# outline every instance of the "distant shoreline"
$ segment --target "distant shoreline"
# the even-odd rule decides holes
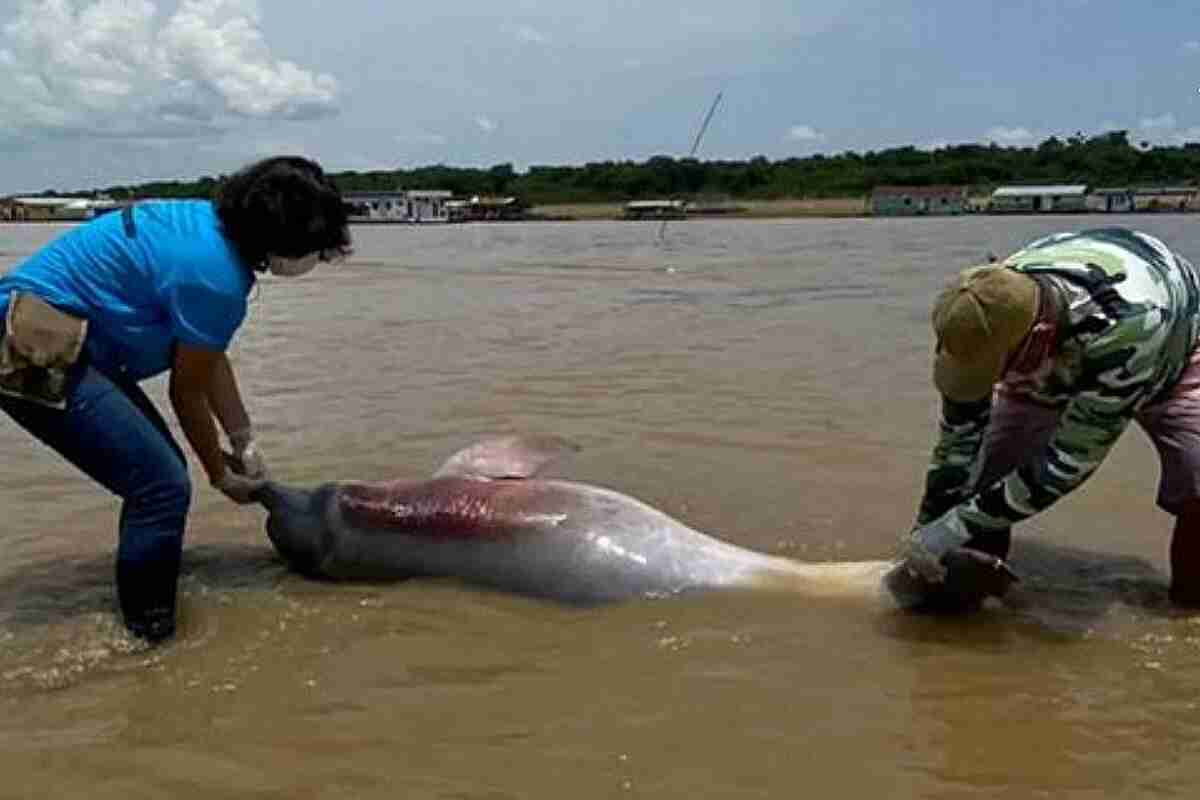
[[[941,218],[952,215],[887,215],[873,214],[869,211],[870,199],[867,195],[835,198],[791,198],[775,200],[734,200],[725,208],[689,210],[684,217],[670,217],[671,222],[701,219],[753,220],[776,219],[830,219],[871,218],[904,219],[916,216]],[[636,221],[625,217],[625,204],[620,202],[596,202],[592,203],[546,204],[529,207],[526,217],[512,221],[524,222],[621,221],[661,222],[661,218],[648,217]],[[985,210],[986,198],[969,204],[972,210],[954,216],[983,216],[1006,217],[1041,216],[1049,214],[1108,215],[1102,211],[1048,212],[1021,211],[1009,212],[992,212]],[[58,219],[28,220],[0,219],[0,224],[76,224],[87,220]],[[400,225],[423,224],[381,219],[377,220],[351,220],[352,225]],[[1137,215],[1192,214],[1196,211],[1163,210],[1124,212]],[[438,222],[426,224],[463,224]]]
[[[689,210],[684,217],[672,218],[672,222],[690,219],[760,219],[869,217],[869,198],[865,196],[809,199],[791,198],[775,200],[731,200],[726,207]],[[580,203],[535,205],[527,209],[527,216],[513,221],[646,221],[657,222],[662,220],[651,217],[640,220],[627,220],[624,202]],[[352,224],[372,225],[415,224],[403,220],[381,219],[377,220],[351,219]],[[85,220],[46,219],[42,220],[0,220],[0,222],[34,222],[67,223]]]
[[[1095,210],[1061,211],[990,211],[986,209],[987,197],[972,198],[968,205],[969,210],[956,215],[938,214],[904,215],[871,214],[869,196],[839,198],[762,200],[736,200],[731,202],[733,209],[721,212],[691,211],[677,221],[692,219],[720,219],[741,220],[764,219],[847,218],[884,219],[943,218],[952,216],[1029,217],[1056,215],[1089,216],[1110,216],[1114,213]],[[592,221],[609,220],[624,220],[624,205],[620,203],[581,203],[533,206],[529,211],[532,219]],[[1194,210],[1163,209],[1120,212],[1119,213],[1152,216],[1166,214],[1197,214]],[[652,218],[639,221],[659,221]]]
[[[817,217],[824,218],[868,217],[868,200],[865,196],[840,198],[761,200],[735,200],[730,202],[731,210],[719,212],[689,211],[684,219],[756,219]],[[588,203],[539,205],[528,209],[532,219],[571,220],[624,220],[624,203],[614,202],[610,203]],[[651,218],[640,221],[658,221]]]

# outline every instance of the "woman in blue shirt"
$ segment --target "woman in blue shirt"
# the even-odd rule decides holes
[[[0,311],[7,321],[0,344],[0,409],[99,483],[122,498],[116,571],[117,590],[125,625],[135,635],[157,642],[175,631],[176,588],[191,488],[185,456],[138,381],[170,370],[169,400],[189,443],[212,485],[238,504],[248,503],[267,475],[226,349],[245,317],[249,293],[259,272],[294,277],[350,252],[347,214],[339,192],[317,164],[304,158],[280,157],[254,163],[223,181],[214,201],[143,202],[77,227],[52,242],[0,278]],[[231,444],[231,459],[222,452],[217,424]]]

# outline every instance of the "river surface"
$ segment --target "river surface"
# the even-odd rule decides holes
[[[186,544],[179,639],[156,650],[131,646],[114,614],[115,501],[0,417],[0,502],[6,522],[0,542],[0,797],[181,798],[385,797],[502,800],[506,798],[1031,798],[1195,797],[1200,788],[1200,618],[1172,613],[1164,603],[1169,517],[1153,505],[1158,462],[1144,433],[1132,427],[1089,485],[1019,530],[1012,565],[1024,578],[1007,602],[966,619],[912,618],[871,599],[814,601],[767,593],[713,594],[579,610],[430,579],[378,585],[316,583],[287,572],[263,534],[264,511],[233,506],[206,485],[200,470]],[[886,559],[913,517],[935,428],[927,307],[950,273],[1048,232],[1104,223],[1137,225],[1200,260],[1200,218],[1181,216],[673,222],[659,240],[657,223],[555,223],[428,227],[356,227],[354,259],[294,281],[263,279],[232,355],[274,475],[290,483],[426,477],[453,451],[488,433],[559,433],[583,447],[552,474],[609,486],[647,501],[698,529],[760,551],[812,561]],[[0,226],[0,268],[7,268],[64,228]],[[165,410],[164,382],[146,384]]]

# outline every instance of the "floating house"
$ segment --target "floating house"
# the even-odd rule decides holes
[[[629,219],[680,219],[685,217],[687,212],[687,203],[682,200],[639,200],[626,203],[624,207],[624,218]]]
[[[994,213],[1066,213],[1083,212],[1088,210],[1088,186],[1084,184],[1066,184],[1062,185],[1018,186],[1008,186],[997,188],[992,194],[988,209]]]
[[[687,205],[687,214],[693,216],[723,216],[740,214],[745,211],[746,207],[738,203],[732,198],[725,196],[700,196],[689,201]]]
[[[86,198],[37,196],[35,197],[12,197],[0,199],[0,220],[13,221],[84,221],[125,205],[108,197]]]
[[[1176,186],[1178,187],[1142,187],[1135,190],[1135,207],[1137,211],[1154,212],[1175,212],[1200,211],[1200,188],[1194,187]]]
[[[1132,213],[1135,209],[1135,191],[1131,188],[1125,187],[1123,188],[1098,188],[1091,191],[1087,197],[1087,208],[1091,211],[1105,213]]]
[[[450,222],[448,205],[453,193],[447,190],[409,190],[388,192],[357,192],[344,194],[344,200],[350,207],[350,222],[437,223]]]
[[[468,199],[450,200],[446,204],[450,220],[466,222],[471,221],[508,221],[525,219],[528,206],[518,198],[510,196],[506,197],[492,197],[475,195]]]
[[[941,185],[930,186],[879,186],[874,188],[870,197],[870,211],[873,216],[952,215],[964,213],[967,206],[967,188],[963,186]]]

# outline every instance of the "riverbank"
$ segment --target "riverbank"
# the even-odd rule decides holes
[[[721,209],[721,213],[689,212],[688,217],[693,218],[719,217],[724,218],[749,219],[823,217],[845,217],[866,216],[867,205],[865,196],[840,198],[761,200],[734,201],[732,210]],[[556,204],[535,206],[530,209],[531,216],[538,219],[583,220],[608,220],[624,218],[624,203],[580,203],[576,204]]]
[[[839,218],[868,216],[867,197],[845,197],[839,198],[760,200],[734,200],[727,206],[688,211],[687,218],[771,219],[794,218]],[[528,210],[528,219],[534,221],[576,221],[625,220],[625,204],[619,202],[603,203],[589,203],[535,205]],[[79,222],[85,220],[76,218],[7,219],[0,217],[0,222]],[[353,219],[354,224],[396,224],[396,220],[367,220]]]
[[[775,200],[745,200],[731,201],[729,205],[688,211],[686,219],[779,219],[802,218],[867,218],[873,216],[869,210],[869,198],[865,196],[834,198],[791,198]],[[525,219],[529,221],[590,221],[625,220],[625,204],[618,202],[554,204],[536,205],[529,208]],[[968,214],[989,214],[986,197],[972,197],[968,204]],[[34,222],[67,223],[86,221],[81,219],[55,218],[16,220],[0,217],[0,224],[7,222],[29,223]],[[353,224],[409,224],[390,219],[367,220],[351,218]],[[1163,209],[1155,211],[1138,211],[1138,215],[1155,215],[1179,213],[1197,213],[1193,211],[1183,212]],[[1044,212],[1020,211],[1004,213],[1003,216],[1037,216]],[[1097,211],[1059,212],[1061,213],[1104,214]],[[651,217],[642,221],[657,221]]]

